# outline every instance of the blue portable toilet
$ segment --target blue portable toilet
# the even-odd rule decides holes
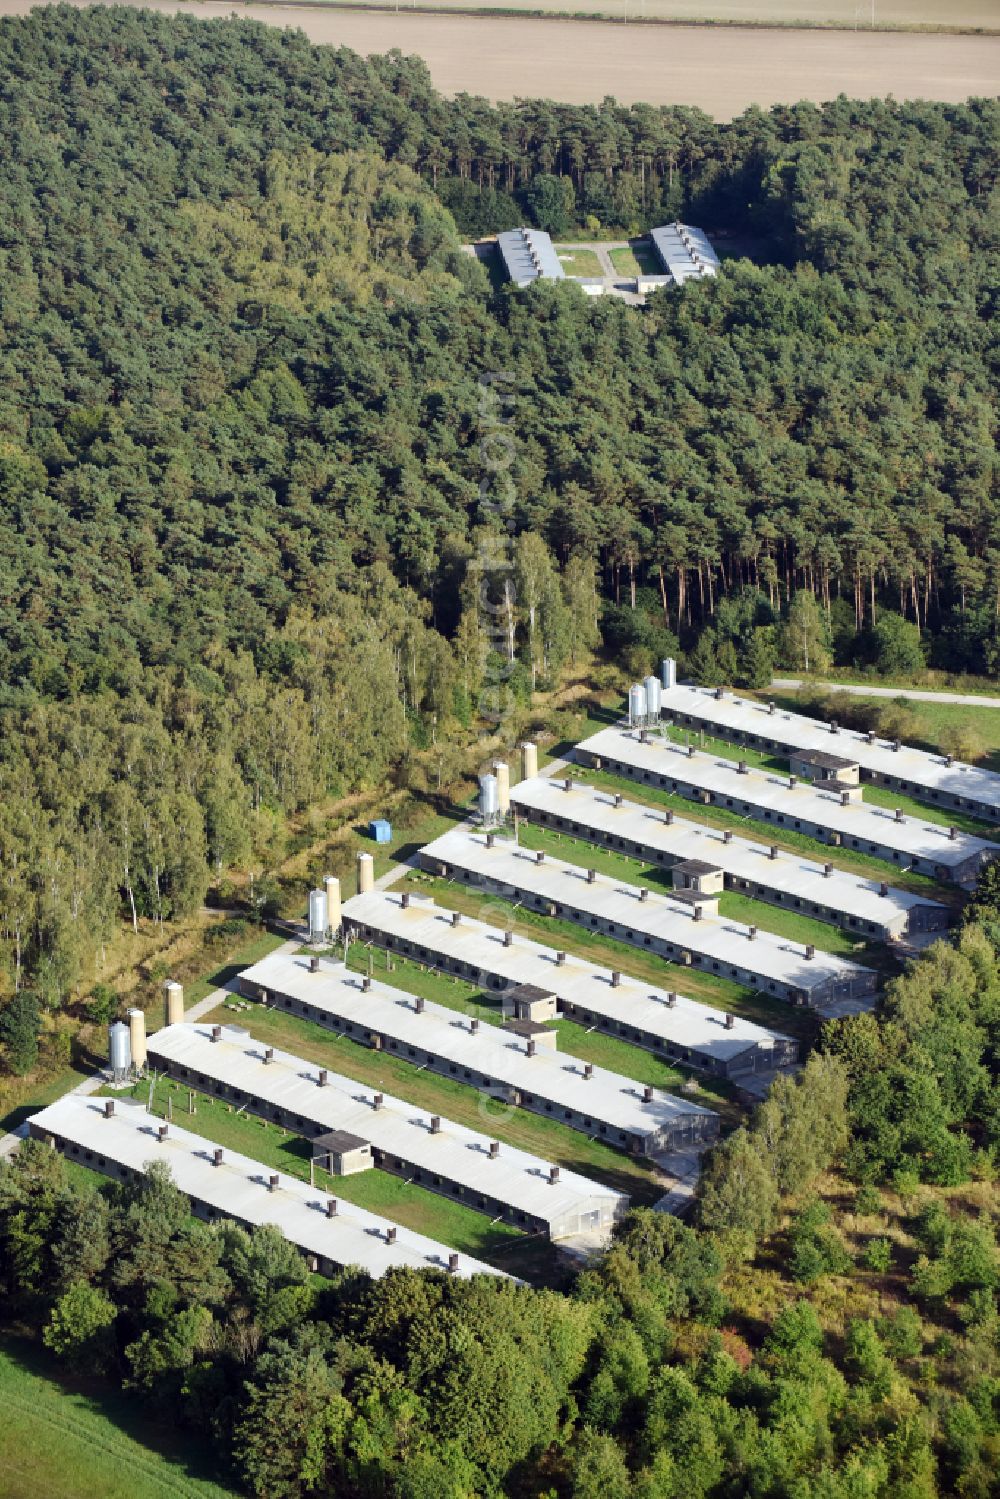
[[[391,841],[392,833],[391,825],[387,820],[381,819],[375,819],[370,822],[369,827],[371,836],[377,844],[386,844]]]

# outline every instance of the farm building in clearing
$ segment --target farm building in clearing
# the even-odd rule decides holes
[[[215,1147],[203,1137],[162,1122],[136,1102],[80,1096],[70,1093],[32,1117],[28,1124],[32,1138],[49,1141],[69,1158],[121,1181],[142,1175],[153,1161],[166,1163],[176,1187],[188,1197],[196,1214],[207,1221],[231,1219],[250,1229],[272,1223],[305,1255],[314,1269],[326,1275],[346,1266],[358,1266],[376,1278],[394,1267],[437,1268],[467,1277],[477,1273],[503,1275],[500,1271],[347,1202],[331,1198],[315,1188],[235,1152]]]
[[[693,1068],[731,1079],[752,1073],[764,1073],[797,1061],[798,1047],[794,1039],[727,1012],[698,1003],[685,996],[604,968],[569,952],[559,951],[515,934],[508,939],[494,927],[436,906],[432,899],[403,907],[397,894],[375,892],[355,898],[351,920],[358,930],[381,946],[410,956],[497,994],[505,1011],[517,1012],[518,997],[527,987],[536,994],[553,996],[562,1015]]]
[[[794,753],[813,752],[832,753],[858,763],[861,779],[906,793],[943,809],[959,809],[987,821],[1000,822],[1000,774],[954,760],[951,756],[919,750],[875,735],[846,729],[833,722],[823,722],[715,689],[676,684],[663,691],[661,709],[665,718],[765,751],[789,757]]]
[[[720,262],[706,235],[701,229],[676,222],[650,230],[650,239],[654,250],[665,272],[677,286],[682,286],[688,280],[714,276],[718,273]]]
[[[507,278],[517,287],[524,288],[539,280],[556,280],[565,278],[565,272],[548,233],[536,229],[521,227],[498,234],[497,244]]]
[[[912,931],[945,929],[951,916],[947,907],[928,898],[822,864],[797,853],[786,852],[739,835],[679,818],[673,811],[642,806],[619,795],[569,778],[536,777],[520,782],[511,793],[511,803],[520,818],[619,851],[670,871],[676,885],[705,890],[713,875],[704,873],[692,887],[691,862],[715,872],[715,889],[724,881],[725,888],[885,941],[896,941]]]
[[[420,851],[423,868],[445,867],[449,875],[553,916],[578,922],[588,929],[640,947],[676,963],[697,967],[788,1001],[816,1006],[873,994],[879,985],[875,970],[720,916],[718,894],[680,888],[664,896],[541,853],[524,849],[510,839],[461,827],[451,830]]]
[[[317,1157],[333,1157],[332,1166],[347,1161],[348,1170],[362,1168],[363,1151],[367,1151],[367,1165],[380,1167],[516,1226],[559,1240],[577,1234],[607,1232],[628,1207],[625,1195],[475,1131],[257,1041],[244,1029],[203,1024],[173,1025],[157,1032],[149,1041],[150,1061],[158,1070],[265,1117],[312,1140]]]
[[[351,972],[343,964],[317,961],[314,969],[307,958],[275,952],[242,973],[240,991],[414,1064],[446,1075],[503,1100],[555,1119],[636,1154],[649,1154],[708,1141],[718,1134],[719,1120],[713,1111],[653,1089],[615,1073],[558,1054],[553,1033],[524,1021],[502,1030]],[[360,912],[368,896],[362,894],[344,906],[344,919],[359,936],[367,936]],[[421,902],[415,898],[406,907],[419,922]]]
[[[707,807],[717,807],[840,847],[861,851],[937,879],[961,882],[973,880],[984,863],[1000,854],[1000,845],[949,828],[863,802],[861,786],[845,786],[834,790],[790,777],[752,769],[746,764],[679,745],[646,730],[632,730],[621,726],[604,729],[577,745],[573,756],[581,766],[605,770],[666,791],[679,793]]]

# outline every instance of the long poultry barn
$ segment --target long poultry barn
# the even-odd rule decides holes
[[[173,1025],[157,1032],[148,1043],[149,1064],[170,1076],[267,1118],[318,1143],[333,1137],[341,1155],[348,1146],[355,1158],[368,1145],[367,1164],[387,1170],[520,1228],[559,1240],[581,1234],[606,1235],[627,1209],[628,1197],[540,1158],[283,1051],[264,1045],[242,1028],[199,1024]]]
[[[381,947],[410,955],[440,971],[481,986],[497,997],[507,1013],[531,1012],[534,996],[551,996],[562,1015],[680,1063],[731,1080],[795,1063],[799,1047],[793,1038],[667,990],[595,964],[575,954],[553,948],[437,906],[430,898],[403,906],[397,893],[372,892],[353,899],[350,920],[352,927]]]
[[[938,880],[964,883],[975,879],[983,865],[1000,854],[999,844],[895,810],[864,803],[861,785],[812,781],[751,768],[747,763],[676,744],[650,731],[619,726],[602,730],[575,746],[574,759],[582,766],[622,776],[660,790],[680,794],[708,808],[718,808],[840,847],[870,854],[906,870],[912,870]]]
[[[375,1278],[396,1267],[443,1270],[466,1278],[475,1274],[500,1275],[504,1273],[346,1201],[329,1196],[305,1183],[170,1123],[164,1123],[138,1103],[68,1094],[29,1119],[30,1136],[50,1143],[71,1160],[122,1182],[142,1176],[154,1161],[166,1164],[176,1187],[189,1199],[195,1214],[208,1221],[230,1219],[249,1229],[266,1224],[275,1225],[319,1273],[328,1274],[345,1267],[357,1266]]]
[[[547,914],[577,922],[592,931],[643,948],[674,963],[701,969],[792,1003],[818,1006],[871,995],[879,988],[876,970],[719,915],[719,893],[682,890],[663,895],[517,845],[512,839],[459,826],[421,850],[422,865]]]
[[[240,978],[241,993],[312,1021],[419,1067],[436,1071],[504,1101],[553,1118],[626,1151],[647,1155],[709,1141],[717,1136],[720,1122],[715,1112],[610,1071],[557,1053],[555,1032],[528,1024],[501,1029],[352,972],[342,964],[277,952],[245,971]],[[360,935],[365,935],[355,902],[366,900],[363,895],[344,905],[343,920]]]
[[[716,871],[718,880],[729,889],[883,941],[898,941],[911,932],[946,929],[952,916],[948,907],[937,901],[766,844],[678,817],[673,810],[640,805],[618,794],[570,778],[536,777],[520,782],[510,793],[511,804],[519,818],[638,858],[671,872],[679,889],[700,886]]]
[[[906,793],[941,808],[961,810],[987,821],[1000,822],[1000,774],[956,760],[950,755],[924,751],[881,736],[844,728],[835,721],[821,721],[717,689],[675,683],[663,688],[660,707],[664,719],[790,759],[804,754],[830,755],[856,763],[862,779]]]

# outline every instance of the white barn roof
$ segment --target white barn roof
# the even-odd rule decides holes
[[[221,1166],[213,1165],[213,1142],[169,1123],[165,1140],[157,1138],[162,1121],[149,1114],[141,1104],[115,1099],[113,1118],[104,1118],[105,1099],[68,1094],[31,1118],[29,1127],[36,1136],[50,1135],[72,1147],[70,1155],[105,1172],[109,1163],[140,1173],[154,1160],[168,1164],[175,1185],[196,1203],[249,1226],[273,1224],[299,1249],[337,1266],[358,1266],[376,1278],[392,1267],[448,1269],[450,1251],[441,1244],[338,1198],[338,1215],[329,1219],[325,1213],[326,1195],[305,1183],[226,1148]],[[465,1255],[459,1256],[458,1273],[466,1277],[476,1273],[504,1275],[490,1266]],[[269,1177],[278,1174],[277,1191],[268,1190]],[[387,1229],[395,1228],[395,1242],[388,1242]]]
[[[470,1201],[480,1193],[547,1224],[552,1237],[579,1231],[581,1217],[596,1210],[605,1221],[623,1213],[628,1205],[625,1195],[561,1168],[554,1183],[550,1181],[551,1163],[504,1143],[497,1158],[490,1159],[490,1137],[442,1117],[439,1132],[431,1133],[429,1112],[384,1092],[378,1109],[374,1105],[375,1090],[327,1069],[325,1086],[319,1086],[319,1066],[275,1048],[270,1063],[264,1064],[265,1045],[238,1027],[224,1027],[218,1042],[212,1040],[212,1026],[202,1023],[173,1025],[157,1032],[148,1040],[149,1054],[154,1065],[190,1068],[244,1095],[298,1117],[313,1131],[345,1130],[390,1156],[401,1158],[431,1175],[437,1174],[467,1189]]]
[[[498,234],[497,243],[509,280],[521,288],[539,279],[565,279],[565,272],[548,233],[524,226]]]
[[[496,838],[489,848],[485,834],[459,826],[426,847],[425,854],[521,893],[529,892],[555,904],[611,924],[629,940],[648,935],[657,942],[704,955],[727,978],[738,972],[739,982],[751,981],[766,989],[770,983],[814,995],[848,983],[877,988],[873,972],[841,957],[816,949],[810,959],[804,945],[759,929],[751,941],[751,928],[726,917],[705,914],[697,920],[692,902],[648,890],[642,899],[639,887],[599,873],[591,880],[585,868],[545,854],[543,861],[508,838]]]
[[[840,834],[845,845],[873,852],[883,848],[946,869],[957,869],[972,861],[1000,853],[995,843],[958,831],[952,837],[948,828],[907,814],[899,821],[891,810],[861,801],[842,804],[840,793],[802,782],[791,788],[787,776],[751,768],[741,774],[735,760],[696,750],[692,755],[682,746],[653,734],[645,743],[636,731],[612,726],[579,743],[577,751],[627,764],[649,775],[649,785],[672,780],[713,794],[717,805],[748,815],[768,814],[774,825],[794,831],[800,823]]]
[[[511,792],[512,803],[531,812],[564,818],[603,834],[623,838],[649,849],[653,859],[673,861],[701,860],[731,875],[762,884],[802,902],[834,909],[856,922],[874,923],[889,932],[904,924],[913,908],[940,905],[926,898],[891,886],[883,897],[880,882],[835,869],[824,875],[824,865],[795,852],[780,851],[776,859],[769,858],[769,846],[734,833],[727,842],[722,831],[674,816],[669,825],[660,811],[625,800],[617,807],[612,793],[577,781],[567,791],[564,781],[551,777],[535,777],[519,783]]]
[[[722,738],[741,733],[757,736],[787,750],[818,750],[840,754],[855,761],[873,778],[911,785],[915,794],[945,806],[962,806],[1000,820],[1000,774],[905,745],[896,750],[892,742],[877,736],[871,744],[867,734],[839,727],[833,733],[829,724],[776,708],[772,714],[765,704],[726,693],[717,699],[715,690],[679,684],[663,692],[662,709],[667,718],[673,712],[693,715],[718,729]]]
[[[500,1085],[547,1100],[570,1113],[585,1113],[618,1131],[648,1140],[657,1138],[684,1117],[715,1119],[713,1111],[654,1089],[652,1101],[645,1103],[643,1084],[598,1066],[587,1079],[582,1062],[541,1045],[529,1056],[525,1039],[482,1021],[474,1034],[468,1017],[427,1000],[419,1013],[414,998],[373,979],[365,991],[361,977],[338,963],[320,960],[318,972],[311,972],[308,958],[276,951],[244,972],[240,981],[275,995],[289,996],[301,1004],[350,1024],[363,1037],[373,1034],[394,1038],[400,1047],[445,1058],[474,1086]],[[414,898],[403,912],[406,940],[420,944],[423,925],[434,920],[437,909],[432,903]],[[347,922],[363,921],[369,894],[346,901],[342,915]],[[377,900],[401,904],[399,895],[372,891]]]
[[[649,234],[658,257],[666,272],[678,287],[690,279],[717,275],[720,262],[705,233],[701,229],[676,222],[655,228]]]

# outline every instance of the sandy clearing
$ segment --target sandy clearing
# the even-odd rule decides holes
[[[366,55],[396,48],[425,58],[436,86],[448,95],[464,90],[495,100],[544,96],[568,103],[598,102],[609,93],[620,100],[697,106],[724,120],[752,105],[828,100],[842,92],[852,97],[892,96],[959,102],[972,95],[994,95],[1000,90],[1000,36],[973,36],[627,26],[552,19],[450,16],[316,9],[176,0],[146,0],[147,8],[208,18],[238,15],[275,25],[300,27],[314,42],[344,45]],[[34,7],[30,0],[0,0],[0,14],[24,14]]]

